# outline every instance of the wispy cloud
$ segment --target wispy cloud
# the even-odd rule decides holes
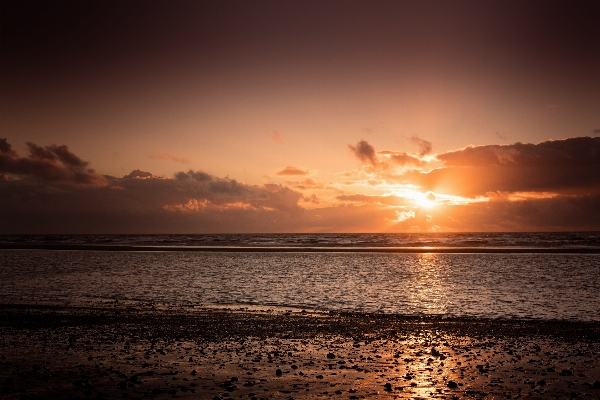
[[[191,161],[189,159],[178,157],[172,154],[168,153],[162,153],[158,154],[153,154],[149,156],[152,159],[156,159],[171,160],[177,163],[184,164],[189,164]]]
[[[290,176],[307,175],[310,173],[306,170],[303,170],[293,166],[286,166],[286,167],[276,172],[276,175],[281,176]]]
[[[414,136],[410,138],[409,137],[409,141],[414,144],[418,146],[419,150],[419,156],[423,157],[424,156],[430,154],[432,151],[433,147],[432,143],[428,141],[415,136]]]
[[[268,135],[270,138],[272,140],[278,143],[283,144],[285,143],[281,137],[281,133],[276,130],[274,131]]]
[[[499,132],[495,132],[495,135],[498,139],[503,140],[508,140],[508,137],[504,135]]]

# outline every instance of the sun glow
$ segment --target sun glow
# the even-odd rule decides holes
[[[420,207],[428,209],[433,207],[437,205],[436,196],[432,193],[434,192],[429,191],[429,192],[423,194],[419,192],[419,196],[416,196],[415,201]]]

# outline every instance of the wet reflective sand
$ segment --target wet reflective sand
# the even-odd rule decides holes
[[[92,308],[41,307],[4,305],[0,310],[0,385],[2,398],[198,398],[202,399],[249,398],[287,399],[338,398],[540,398],[597,397],[600,393],[600,323],[418,318],[364,314],[353,314],[194,309],[173,305],[124,305],[105,303]]]

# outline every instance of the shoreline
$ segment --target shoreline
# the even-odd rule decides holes
[[[600,254],[600,247],[471,247],[366,247],[356,246],[352,247],[288,246],[154,246],[132,245],[107,245],[85,244],[22,244],[0,243],[0,250],[43,250],[66,251],[98,251],[149,252],[274,252],[292,253],[301,252],[315,253],[322,252],[336,252],[359,253],[369,252],[378,253],[389,253],[420,254],[424,253],[445,254],[528,254]]]
[[[0,304],[0,382],[2,398],[190,398],[211,399],[242,398],[246,399],[379,398],[556,398],[600,396],[600,322],[450,319],[376,314],[285,312],[172,308],[158,309],[133,305],[109,307],[74,307],[21,304]]]

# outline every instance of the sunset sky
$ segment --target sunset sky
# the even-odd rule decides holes
[[[600,1],[217,1],[0,2],[0,233],[390,232],[600,230]]]

